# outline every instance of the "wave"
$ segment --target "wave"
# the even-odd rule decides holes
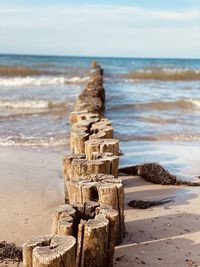
[[[45,70],[42,70],[29,67],[25,66],[0,66],[0,75],[3,76],[19,76],[23,77],[35,75],[39,75],[48,74],[49,72]]]
[[[129,141],[200,141],[200,134],[194,134],[196,135],[190,134],[179,134],[175,133],[177,134],[168,134],[150,135],[131,135],[133,136],[125,135],[117,135],[117,139],[118,137],[120,141],[128,142]]]
[[[144,122],[155,124],[162,124],[160,125],[168,124],[172,124],[179,123],[181,122],[177,119],[173,118],[165,118],[153,116],[137,116],[139,117],[134,117],[137,119]]]
[[[67,102],[50,101],[46,100],[31,100],[25,99],[27,100],[0,100],[0,109],[10,109],[35,110],[42,110],[59,109],[66,109],[67,105],[68,105]]]
[[[0,137],[0,146],[17,146],[36,147],[65,147],[69,145],[69,138],[67,137],[60,137],[62,138],[55,137],[51,137],[42,139],[31,137],[26,137],[7,136],[3,137]]]
[[[109,108],[108,107],[108,111],[116,111],[130,109],[151,109],[164,110],[177,109],[195,110],[193,109],[198,110],[200,107],[200,99],[179,99],[181,100],[173,101],[157,101],[144,103],[130,104],[125,104],[116,106]]]
[[[128,73],[118,75],[119,77],[124,78],[130,80],[154,80],[173,81],[187,81],[200,80],[200,70],[195,70],[186,68],[184,69],[180,69],[160,68],[151,68],[151,69],[132,71]]]
[[[83,83],[87,81],[88,81],[89,77],[73,77],[69,78],[65,77],[60,77],[45,76],[41,77],[19,77],[9,78],[1,77],[0,80],[0,86],[12,87],[13,86],[32,86],[51,85],[57,85],[72,84]]]

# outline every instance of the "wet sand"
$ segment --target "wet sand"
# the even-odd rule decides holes
[[[127,234],[122,244],[116,248],[115,258],[115,262],[114,266],[119,267],[146,266],[161,267],[170,267],[200,266],[200,208],[199,210],[200,196],[199,187],[185,187],[153,185],[144,181],[138,177],[123,177],[125,188],[125,218]],[[144,210],[134,209],[128,206],[127,203],[132,200],[159,200],[165,198],[172,198],[174,202]]]
[[[63,182],[61,178],[61,173],[62,155],[54,152],[42,152],[9,148],[0,148],[0,232],[0,241],[5,240],[8,242],[15,242],[16,244],[21,246],[26,240],[37,236],[50,233],[52,210],[56,207],[61,204],[64,198],[63,186]]]

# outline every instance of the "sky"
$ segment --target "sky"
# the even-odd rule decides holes
[[[79,0],[70,1],[64,0],[0,0],[0,53],[59,55],[88,56],[138,57],[189,58],[200,58],[200,0],[123,0],[107,1],[103,0],[99,1],[89,0],[85,1]]]

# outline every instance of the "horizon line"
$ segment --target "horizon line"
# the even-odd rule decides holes
[[[76,58],[74,57],[85,58],[97,58],[101,59],[105,58],[126,59],[172,59],[189,60],[200,60],[200,56],[199,58],[187,57],[158,57],[146,56],[148,57],[140,56],[129,56],[131,57],[125,56],[103,56],[85,55],[73,55],[55,54],[46,54],[28,53],[22,54],[24,53],[1,53],[0,51],[0,56],[8,55],[11,56],[33,56],[40,57],[38,56],[49,57],[69,57]]]

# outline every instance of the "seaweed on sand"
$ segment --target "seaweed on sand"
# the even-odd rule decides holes
[[[18,247],[13,243],[8,243],[5,241],[1,241],[0,244],[0,262],[21,262],[22,260],[22,249]]]
[[[174,200],[171,198],[168,198],[164,199],[151,201],[149,200],[143,201],[145,200],[132,200],[128,203],[128,207],[129,206],[135,209],[146,209],[156,206],[158,206],[166,204],[171,202]]]
[[[137,175],[147,181],[155,184],[170,185],[181,185],[196,186],[200,186],[200,182],[196,182],[184,181],[178,178],[174,175],[170,173],[159,164],[157,163],[145,163],[143,164],[135,165],[119,169],[119,172],[124,173],[130,175]]]

